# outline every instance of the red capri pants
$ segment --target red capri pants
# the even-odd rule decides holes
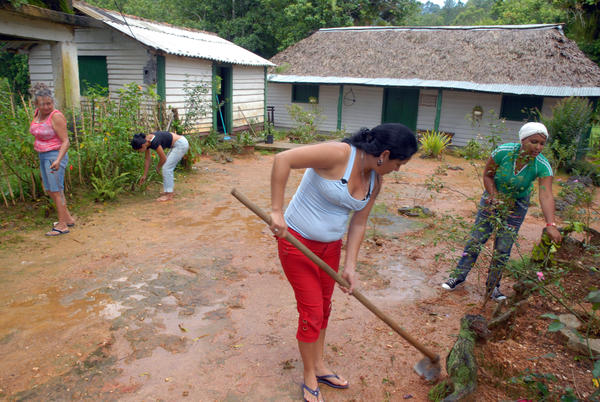
[[[284,272],[294,291],[297,303],[297,308],[299,315],[298,322],[297,339],[302,342],[311,343],[318,339],[321,330],[327,328],[328,321],[331,310],[331,299],[334,288],[335,282],[328,274],[311,261],[294,246],[283,238],[278,238],[278,245],[279,256]],[[339,268],[342,240],[331,242],[320,242],[306,239],[292,229],[288,228],[289,232],[330,266],[337,272]]]

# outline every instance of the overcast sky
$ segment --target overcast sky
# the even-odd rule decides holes
[[[441,7],[443,7],[445,0],[429,0],[432,2],[440,6]],[[428,1],[426,0],[417,0],[424,4]]]

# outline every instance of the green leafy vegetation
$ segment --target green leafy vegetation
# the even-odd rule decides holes
[[[288,134],[290,141],[298,143],[307,144],[315,141],[317,137],[317,129],[319,125],[324,119],[318,104],[311,99],[310,104],[305,108],[297,104],[293,104],[286,106],[290,117],[296,122],[295,126]]]
[[[440,158],[442,154],[447,147],[451,140],[451,137],[441,132],[427,130],[419,139],[421,146],[421,154],[425,157]]]
[[[553,108],[551,117],[545,117],[538,110],[538,115],[540,120],[548,129],[550,137],[548,146],[549,150],[548,156],[555,170],[567,168],[575,158],[578,152],[578,147],[584,146],[579,142],[583,142],[591,129],[594,109],[588,99],[582,98],[569,97],[560,100]]]

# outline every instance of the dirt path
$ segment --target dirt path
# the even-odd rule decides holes
[[[0,397],[7,399],[60,400],[83,399],[108,400],[282,401],[299,399],[302,374],[295,338],[296,313],[293,294],[278,264],[275,242],[264,225],[228,193],[234,186],[265,209],[269,204],[269,178],[272,155],[255,154],[224,165],[204,158],[187,177],[178,176],[178,201],[159,205],[149,198],[140,202],[124,201],[113,207],[99,207],[96,215],[80,220],[70,235],[49,239],[36,232],[24,235],[27,241],[0,252],[0,359]],[[457,257],[433,242],[432,221],[397,218],[396,208],[417,203],[433,209],[439,217],[450,212],[470,222],[481,188],[474,169],[463,160],[448,157],[445,162],[451,166],[460,165],[464,170],[439,171],[440,162],[416,159],[387,180],[376,210],[379,217],[372,224],[362,250],[360,269],[363,293],[411,333],[444,358],[455,339],[461,315],[481,302],[483,275],[472,274],[466,287],[448,297],[439,287],[451,265],[438,255]],[[411,368],[422,356],[355,300],[336,290],[327,344],[327,359],[332,368],[350,380],[352,388],[342,391],[323,388],[326,401],[427,400],[428,385]],[[539,214],[534,207],[521,230],[522,246],[528,251],[541,230]],[[428,190],[424,183],[433,176],[446,185],[437,193]],[[300,172],[290,178],[288,197],[299,182]]]

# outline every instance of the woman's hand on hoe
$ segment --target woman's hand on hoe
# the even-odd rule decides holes
[[[355,270],[353,269],[344,268],[344,270],[342,274],[342,278],[349,284],[349,287],[344,287],[340,285],[340,289],[345,293],[349,294],[353,294],[352,293],[356,286],[356,283]]]
[[[271,222],[270,229],[276,237],[283,237],[287,229],[287,225],[284,219],[282,212],[271,212],[270,214],[271,218]]]

